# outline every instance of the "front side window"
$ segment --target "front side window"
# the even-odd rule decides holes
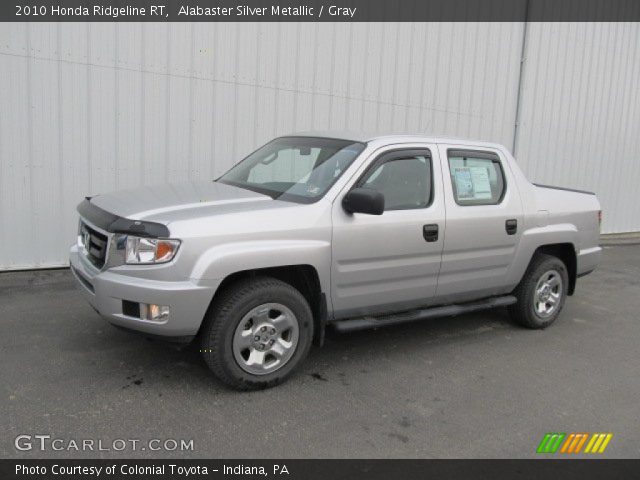
[[[270,142],[247,157],[222,176],[218,181],[268,195],[275,199],[311,203],[323,196],[365,147],[364,144],[347,140],[310,137],[281,137]]]
[[[372,188],[383,194],[385,199],[385,211],[425,208],[430,204],[432,188],[431,160],[427,152],[393,152],[386,159],[384,155],[363,178],[359,183],[360,187]]]
[[[448,156],[450,174],[455,201],[460,205],[491,205],[498,204],[502,199],[505,189],[504,175],[497,155],[489,152],[481,152],[450,150]]]

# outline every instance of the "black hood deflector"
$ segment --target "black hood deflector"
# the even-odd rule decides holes
[[[91,203],[91,197],[88,197],[78,205],[77,210],[82,217],[97,227],[111,233],[129,234],[143,237],[164,238],[169,238],[169,230],[166,225],[155,222],[128,219],[108,212]]]

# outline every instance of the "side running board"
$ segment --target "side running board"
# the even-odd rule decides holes
[[[505,296],[495,297],[480,301],[454,305],[449,305],[415,310],[397,314],[378,316],[371,316],[342,320],[331,323],[335,330],[342,333],[386,326],[438,317],[454,316],[485,309],[515,304],[517,301],[516,296],[509,295]]]

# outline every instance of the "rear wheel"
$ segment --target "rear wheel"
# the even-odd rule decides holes
[[[301,293],[290,285],[276,279],[264,277],[244,280],[232,285],[216,299],[206,319],[201,338],[201,351],[206,362],[217,377],[229,386],[243,390],[267,388],[282,382],[289,376],[308,354],[311,345],[313,330],[313,321],[310,307]]]
[[[525,327],[535,329],[544,329],[553,323],[559,315],[564,305],[569,284],[567,270],[565,265],[559,258],[545,254],[539,254],[534,257],[518,287],[513,291],[518,300],[517,303],[509,307],[510,314],[514,321]]]

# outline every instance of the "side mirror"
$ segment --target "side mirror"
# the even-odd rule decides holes
[[[354,188],[343,197],[342,204],[343,208],[349,213],[360,213],[374,215],[382,215],[385,207],[385,202],[383,194],[371,188]]]

